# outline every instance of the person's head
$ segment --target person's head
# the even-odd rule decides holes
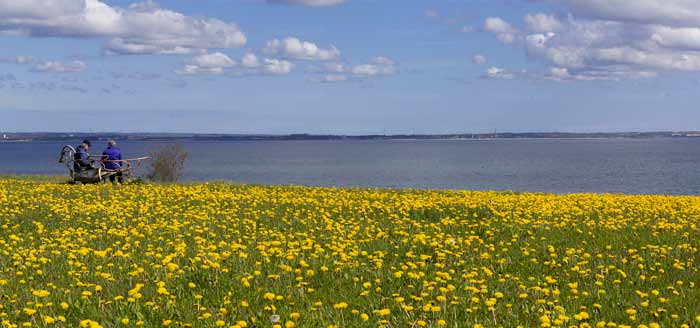
[[[91,145],[90,141],[86,139],[84,140],[83,141],[81,146],[86,149],[88,149]]]
[[[110,147],[116,146],[116,144],[117,144],[115,140],[111,139],[109,141],[108,139],[107,146]]]

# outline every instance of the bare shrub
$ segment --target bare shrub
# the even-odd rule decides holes
[[[159,148],[149,151],[150,161],[149,173],[147,175],[148,179],[158,182],[176,182],[182,177],[184,166],[188,156],[188,154],[185,148],[181,143],[162,146]]]

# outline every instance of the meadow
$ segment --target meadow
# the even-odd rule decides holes
[[[497,192],[350,189],[285,186],[266,187],[211,183],[190,184],[72,185],[26,179],[0,178],[0,327],[518,327],[700,327],[700,259],[699,248],[700,197],[676,196],[578,194],[564,195]]]

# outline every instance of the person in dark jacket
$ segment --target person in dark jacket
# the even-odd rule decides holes
[[[102,160],[104,161],[104,165],[105,169],[112,170],[120,170],[122,165],[122,156],[120,148],[116,146],[116,140],[109,140],[107,144],[107,148],[103,152]],[[112,183],[116,180],[121,184],[123,181],[122,171],[108,177]]]
[[[92,168],[90,163],[89,156],[90,156],[88,152],[90,145],[90,141],[86,139],[80,145],[76,147],[76,152],[74,155],[74,170],[77,172],[83,171]]]

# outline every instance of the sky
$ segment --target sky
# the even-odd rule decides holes
[[[700,130],[700,0],[181,0],[141,1],[113,0],[0,0],[0,131],[161,132],[267,134],[305,133],[322,134],[363,134],[516,132],[553,131],[583,132]]]

